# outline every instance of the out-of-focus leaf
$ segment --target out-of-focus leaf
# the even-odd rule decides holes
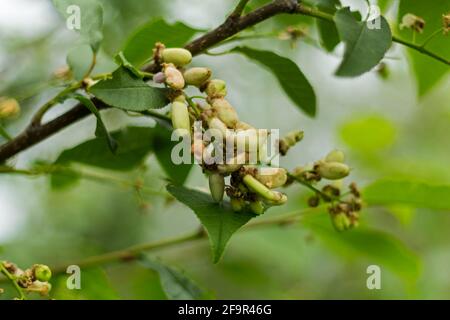
[[[401,0],[399,8],[398,23],[401,23],[402,18],[405,14],[410,13],[425,19],[425,28],[423,33],[416,33],[414,41],[418,44],[422,44],[433,32],[442,27],[442,15],[450,12],[450,1],[446,0],[433,0],[432,4],[429,2],[421,0]],[[430,57],[411,49],[407,49],[411,59],[413,69],[415,73],[419,89],[419,94],[423,95],[429,90],[450,71],[450,67],[441,62],[437,61]],[[426,49],[443,57],[450,61],[450,43],[449,36],[445,35],[441,32],[434,37],[426,46]],[[411,42],[413,38],[413,30],[404,28],[403,30],[398,30],[399,36],[403,39]]]
[[[415,207],[442,210],[450,210],[450,185],[432,185],[424,183],[408,181],[386,180],[379,180],[364,188],[363,195],[363,199],[370,205],[388,205],[399,204],[410,205]]]
[[[378,64],[385,54],[391,45],[392,37],[389,25],[383,16],[380,17],[380,28],[369,29],[367,25],[366,21],[357,21],[348,7],[338,10],[334,18],[340,38],[345,44],[345,53],[342,61],[335,75],[346,77],[353,77],[358,76],[370,70]]]
[[[330,222],[326,214],[315,214],[309,216],[302,220],[302,224],[314,232],[326,245],[340,254],[353,259],[364,258],[368,263],[377,265],[383,268],[389,269],[401,278],[407,281],[412,281],[416,280],[420,272],[420,261],[418,257],[398,239],[386,233],[371,229],[362,226],[352,230],[340,233],[335,231]]]
[[[117,142],[118,146],[116,154],[112,154],[103,138],[96,138],[85,142],[70,149],[63,151],[56,161],[55,164],[66,164],[73,162],[114,170],[130,170],[137,167],[142,163],[149,152],[153,150],[153,144],[154,132],[153,128],[137,127],[130,127],[111,133],[112,138]]]
[[[236,47],[231,51],[242,54],[251,59],[261,64],[274,74],[284,91],[295,104],[309,116],[314,117],[316,113],[316,98],[314,90],[308,80],[296,64],[289,59],[270,51],[258,50],[247,47]]]
[[[115,153],[117,149],[117,143],[112,137],[108,131],[101,117],[100,113],[92,101],[86,97],[79,94],[75,94],[71,96],[80,102],[94,114],[97,119],[97,125],[95,133],[98,138],[104,137],[112,153]]]
[[[126,68],[120,66],[112,75],[112,79],[101,81],[90,88],[90,92],[103,102],[111,106],[130,111],[142,111],[152,109],[161,108],[168,104],[167,89],[152,87],[146,84],[142,79],[138,79],[132,76]]]
[[[152,51],[156,42],[162,42],[168,47],[181,47],[193,37],[199,30],[190,27],[180,22],[169,24],[162,19],[158,18],[151,21],[140,27],[128,40],[123,51],[125,56],[130,63],[138,67],[142,65],[144,62],[152,57]]]
[[[339,35],[336,26],[334,22],[326,21],[321,19],[317,19],[317,24],[322,44],[324,48],[328,51],[332,51],[335,47],[340,41]],[[317,0],[317,7],[321,10],[330,14],[335,14],[337,9],[340,5],[340,0]]]
[[[56,277],[50,281],[52,285],[52,289],[50,293],[51,298],[58,300],[116,300],[120,298],[112,287],[106,274],[103,269],[99,268],[81,269],[81,289],[76,289],[70,290],[67,286],[67,279],[71,276],[68,274],[63,274]]]
[[[99,1],[95,0],[52,0],[55,7],[66,20],[66,25],[79,33],[83,42],[90,44],[94,52],[97,52],[103,39],[102,29],[103,27],[103,9]]]
[[[91,47],[85,44],[74,47],[70,50],[67,56],[67,63],[71,70],[74,78],[79,81],[83,80],[87,73],[92,63],[93,57],[93,53]],[[108,73],[113,71],[117,68],[117,64],[102,50],[97,51],[95,67],[92,72],[92,74]]]
[[[158,261],[143,258],[141,261],[144,266],[153,270],[159,274],[161,285],[168,299],[173,300],[199,300],[209,298],[209,293],[200,288],[194,281],[184,274],[172,267],[166,265]]]
[[[208,233],[212,249],[213,258],[213,262],[217,263],[222,256],[228,242],[233,234],[255,216],[251,213],[247,212],[241,212],[237,213],[232,210],[228,202],[225,202],[221,205],[214,202],[209,194],[179,186],[169,185],[167,189],[176,199],[191,208],[204,226]]]
[[[193,164],[180,164],[178,165],[174,164],[171,158],[172,148],[179,142],[171,141],[171,131],[161,125],[157,125],[155,128],[154,150],[157,160],[171,180],[178,185],[183,185],[187,178],[192,168]]]
[[[75,185],[78,181],[82,178],[80,173],[73,170],[68,169],[63,172],[65,173],[56,172],[51,174],[50,178],[50,182],[52,189],[61,189],[68,188]]]
[[[393,123],[381,116],[377,115],[374,115],[365,117],[355,119],[343,124],[340,129],[340,134],[341,138],[347,145],[360,152],[371,153],[388,147],[394,143],[396,136],[396,129]]]

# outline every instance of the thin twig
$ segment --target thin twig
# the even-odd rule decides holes
[[[11,274],[6,268],[4,264],[5,263],[4,261],[0,261],[0,273],[3,273],[5,276],[7,280],[9,280],[18,293],[19,295],[19,299],[21,300],[25,300],[27,299],[25,294],[24,293],[22,288],[18,285],[16,277]]]

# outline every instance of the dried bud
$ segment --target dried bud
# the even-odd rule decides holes
[[[328,162],[335,162],[344,163],[345,159],[345,156],[343,152],[339,150],[333,150],[325,157],[325,161]]]
[[[424,19],[413,14],[409,13],[407,14],[406,14],[402,17],[402,21],[400,25],[400,29],[406,28],[411,29],[417,32],[422,33],[424,29],[425,25],[425,23]]]
[[[320,203],[320,198],[316,195],[311,197],[308,199],[308,206],[313,208],[318,207],[318,206]]]
[[[223,199],[225,187],[225,183],[224,178],[222,175],[217,173],[214,173],[209,176],[209,186],[211,194],[212,197],[215,202],[221,202]]]
[[[234,212],[239,212],[243,210],[245,206],[245,201],[241,198],[234,198],[234,197],[230,199],[230,204]]]
[[[289,149],[295,145],[298,142],[302,140],[304,136],[304,131],[300,131],[296,130],[298,131],[293,131],[287,134],[284,138],[279,141],[279,150],[281,155],[286,155]]]
[[[251,210],[254,214],[259,215],[263,214],[265,210],[263,203],[260,201],[254,201],[250,202],[249,206]]]
[[[174,101],[171,106],[171,116],[173,128],[176,130],[178,129],[182,129],[186,130],[187,133],[190,134],[190,123],[189,114],[187,106],[184,102],[178,101]]]
[[[180,90],[184,88],[185,84],[185,82],[182,73],[172,64],[165,64],[164,67],[164,71],[165,81],[168,86],[175,90]]]
[[[287,172],[285,169],[281,168],[265,168],[262,170],[258,170],[257,174],[255,176],[256,179],[262,183],[267,187],[271,189],[277,188],[282,186],[286,183],[287,179]]]
[[[349,167],[347,165],[337,162],[326,162],[322,161],[317,164],[315,168],[319,175],[324,178],[330,180],[338,180],[343,178],[349,175],[350,171]]]
[[[225,81],[218,79],[214,79],[209,81],[202,87],[202,90],[206,92],[207,96],[210,98],[221,98],[225,97],[227,93]]]
[[[157,73],[153,76],[153,80],[154,82],[159,84],[164,83],[165,83],[166,79],[165,74],[163,72],[159,72]]]
[[[199,87],[207,81],[211,76],[212,72],[209,68],[199,67],[195,67],[189,69],[184,72],[184,78],[187,85],[191,85],[194,86]]]
[[[47,282],[42,282],[38,280],[37,280],[32,283],[32,284],[25,288],[29,292],[35,292],[39,293],[44,296],[49,294],[48,293],[50,292],[51,288],[51,284]]]
[[[45,282],[49,281],[52,275],[52,273],[50,269],[47,265],[39,264],[37,264],[32,267],[32,271],[33,277],[37,280],[42,281],[40,282]]]
[[[188,64],[192,61],[192,54],[188,50],[181,48],[167,48],[162,51],[162,58],[165,63],[171,63],[175,65],[180,67],[184,66]]]
[[[442,16],[443,30],[444,35],[448,34],[450,31],[450,13],[448,13]]]
[[[331,217],[333,225],[337,231],[344,231],[349,229],[353,226],[352,225],[350,218],[347,215],[347,214],[343,212],[340,212],[335,214],[333,213],[332,212]]]
[[[13,117],[19,114],[20,112],[20,106],[17,100],[12,98],[8,98],[0,97],[0,119]]]
[[[212,108],[216,113],[219,119],[223,122],[230,128],[234,128],[239,120],[238,117],[236,110],[233,107],[228,101],[223,98],[213,99],[211,106],[212,104]]]

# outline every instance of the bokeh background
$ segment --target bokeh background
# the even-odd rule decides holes
[[[295,61],[310,80],[318,97],[318,113],[315,119],[308,118],[291,103],[271,74],[243,57],[235,54],[215,57],[201,56],[194,59],[194,66],[209,66],[217,77],[227,80],[230,100],[237,109],[241,119],[258,127],[279,128],[283,134],[294,129],[305,130],[305,139],[283,159],[282,165],[289,168],[321,158],[334,147],[344,150],[353,169],[348,182],[355,181],[362,187],[382,178],[399,178],[441,185],[450,184],[450,78],[448,74],[427,94],[419,98],[417,86],[403,48],[395,46],[384,61],[389,69],[389,77],[383,78],[375,70],[357,78],[345,79],[332,76],[344,51],[342,44],[332,53],[326,53],[311,42],[299,41],[293,49],[287,40],[248,40],[251,47],[271,49]],[[418,271],[414,277],[402,275],[402,266],[393,261],[382,266],[382,290],[368,290],[366,268],[375,262],[370,253],[336,246],[338,232],[326,241],[300,224],[288,227],[275,226],[239,232],[232,238],[222,261],[216,265],[212,264],[208,241],[202,241],[152,252],[151,256],[180,269],[218,298],[231,299],[335,299],[450,298],[450,212],[403,206],[367,207],[362,214],[362,224],[391,235],[398,239],[417,265]],[[199,226],[198,218],[186,207],[163,196],[144,194],[140,197],[130,188],[84,180],[74,187],[63,190],[52,190],[48,177],[35,178],[1,175],[0,183],[0,257],[27,266],[37,262],[52,265],[76,261],[82,258],[144,242],[161,239],[194,230]],[[52,72],[65,64],[66,53],[74,46],[77,36],[68,30],[48,0],[0,0],[0,94],[16,97],[22,105],[22,115],[6,126],[11,134],[15,134],[25,127],[33,111],[56,92],[48,83]],[[202,0],[176,1],[138,0],[104,0],[105,22],[103,56],[112,56],[122,48],[127,37],[139,26],[156,17],[163,17],[169,22],[179,21],[201,29],[213,28],[223,21],[236,1]],[[138,299],[165,299],[157,275],[135,263],[121,263],[87,271],[93,280],[85,283],[84,289],[63,297],[91,299],[127,298]],[[95,120],[90,117],[68,128],[14,158],[11,163],[24,168],[39,160],[54,161],[62,151],[94,136]],[[118,176],[131,180],[139,178],[154,189],[164,192],[164,173],[151,155],[141,169]],[[301,24],[309,28],[311,38],[318,38],[310,18],[284,16],[262,23],[257,29],[264,31],[281,30],[291,24]],[[287,190],[290,200],[288,205],[268,211],[270,216],[304,208],[308,190],[295,186]],[[114,129],[130,124],[153,125],[153,120],[131,119],[118,110],[103,112],[109,128]],[[196,167],[188,177],[187,186],[205,188],[208,182]],[[52,110],[46,119],[51,118],[72,106],[68,103]],[[365,10],[365,1],[342,1],[356,9]],[[388,15],[394,21],[395,7]],[[60,284],[56,278],[54,285],[56,293]],[[265,2],[254,0],[252,6]],[[0,298],[8,298],[8,291]]]

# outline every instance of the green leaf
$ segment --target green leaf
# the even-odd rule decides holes
[[[74,170],[73,170],[68,169],[63,172],[55,172],[51,174],[50,179],[50,184],[52,189],[63,189],[68,188],[75,185],[82,177],[80,173]]]
[[[343,124],[340,128],[340,136],[345,143],[352,148],[360,152],[369,153],[377,152],[390,146],[394,143],[397,135],[397,131],[395,125],[389,120],[379,115],[371,115],[351,120]]]
[[[258,50],[247,47],[236,47],[231,51],[242,54],[251,59],[263,65],[273,73],[288,96],[296,105],[308,115],[314,117],[316,113],[316,97],[313,88],[305,76],[296,64],[291,60],[269,51]]]
[[[371,229],[362,226],[352,230],[340,233],[335,231],[330,222],[327,214],[314,214],[302,220],[302,225],[311,230],[330,248],[340,254],[354,259],[363,258],[369,263],[377,265],[383,268],[389,269],[400,277],[407,281],[414,281],[419,276],[420,270],[420,261],[416,254],[404,245],[401,241],[386,233]]]
[[[116,63],[125,68],[129,71],[137,78],[143,79],[143,73],[127,60],[122,51],[115,56],[115,59]]]
[[[74,30],[80,33],[81,39],[84,43],[89,43],[95,53],[97,52],[103,39],[102,29],[103,27],[103,9],[99,1],[95,0],[52,0],[55,7],[66,20],[66,24],[74,27]],[[77,18],[79,21],[79,30],[76,22]]]
[[[167,129],[160,125],[155,126],[154,151],[157,159],[159,163],[170,178],[174,184],[183,185],[187,178],[192,168],[193,164],[183,164],[175,165],[171,158],[172,149],[178,142],[171,140],[172,131]]]
[[[331,52],[336,46],[340,41],[339,35],[336,27],[335,23],[328,21],[320,19],[316,19],[320,37],[321,38],[321,42],[323,46],[327,51]],[[336,8],[340,6],[340,0],[319,0],[317,4],[318,9],[319,9],[330,14],[334,14],[337,10]]]
[[[415,207],[442,210],[450,210],[450,185],[433,185],[419,182],[392,180],[379,180],[366,187],[363,192],[363,199],[370,205],[388,205],[397,204],[410,205]]]
[[[75,94],[71,96],[80,102],[85,106],[94,114],[97,119],[97,126],[96,131],[95,133],[97,138],[105,137],[108,145],[112,153],[115,153],[117,149],[117,142],[112,138],[105,125],[101,117],[100,113],[92,101],[86,97],[79,94]]]
[[[154,129],[142,127],[130,127],[111,133],[112,138],[117,142],[118,146],[116,154],[112,154],[108,146],[104,142],[104,138],[96,138],[85,142],[73,148],[63,151],[56,161],[55,164],[67,164],[73,162],[114,170],[120,170],[124,171],[133,169],[139,166],[144,160],[148,154],[153,148]]]
[[[81,288],[70,290],[67,286],[67,281],[70,276],[69,274],[60,275],[51,280],[52,288],[50,294],[51,298],[58,300],[116,300],[120,298],[117,293],[112,287],[106,274],[103,269],[99,268],[81,269]]]
[[[158,18],[150,21],[138,29],[128,40],[123,51],[126,58],[131,64],[139,67],[152,57],[153,52],[152,51],[157,42],[162,42],[168,47],[181,47],[193,37],[199,30],[190,27],[180,22],[169,24],[162,19]]]
[[[347,6],[336,13],[334,18],[341,40],[345,42],[346,47],[343,59],[336,72],[336,75],[346,77],[353,77],[358,76],[370,70],[380,62],[391,45],[392,37],[388,22],[382,15],[380,18],[381,29],[369,29],[367,25],[366,21],[357,21]]]
[[[159,274],[161,285],[168,299],[173,300],[199,300],[208,298],[209,294],[198,286],[196,283],[184,274],[175,269],[155,260],[151,260],[147,258],[144,258],[140,260],[144,266],[153,270]]]
[[[401,23],[402,18],[406,13],[411,13],[423,18],[426,23],[424,31],[422,34],[416,32],[415,39],[415,44],[422,44],[433,32],[442,27],[442,15],[446,13],[450,12],[450,2],[447,0],[433,0],[432,5],[426,1],[420,0],[401,0],[399,8],[398,23]],[[430,57],[411,49],[407,49],[411,60],[412,67],[416,76],[420,95],[424,95],[450,71],[450,67],[441,62],[437,61]],[[434,37],[426,46],[426,49],[443,57],[450,61],[450,44],[449,35],[446,36],[441,32]],[[409,29],[398,30],[398,35],[403,39],[412,43],[413,37],[413,31]]]
[[[168,104],[167,89],[152,87],[146,84],[143,80],[133,77],[127,69],[122,66],[112,73],[112,79],[101,81],[90,88],[90,92],[103,102],[111,106],[130,111],[142,111],[150,109],[162,108]]]
[[[167,189],[177,200],[183,203],[192,209],[208,232],[209,237],[212,249],[213,258],[213,262],[217,263],[222,256],[228,242],[233,234],[256,215],[248,212],[243,212],[235,213],[231,208],[228,202],[225,202],[221,205],[214,202],[209,194],[179,186],[169,185]]]

